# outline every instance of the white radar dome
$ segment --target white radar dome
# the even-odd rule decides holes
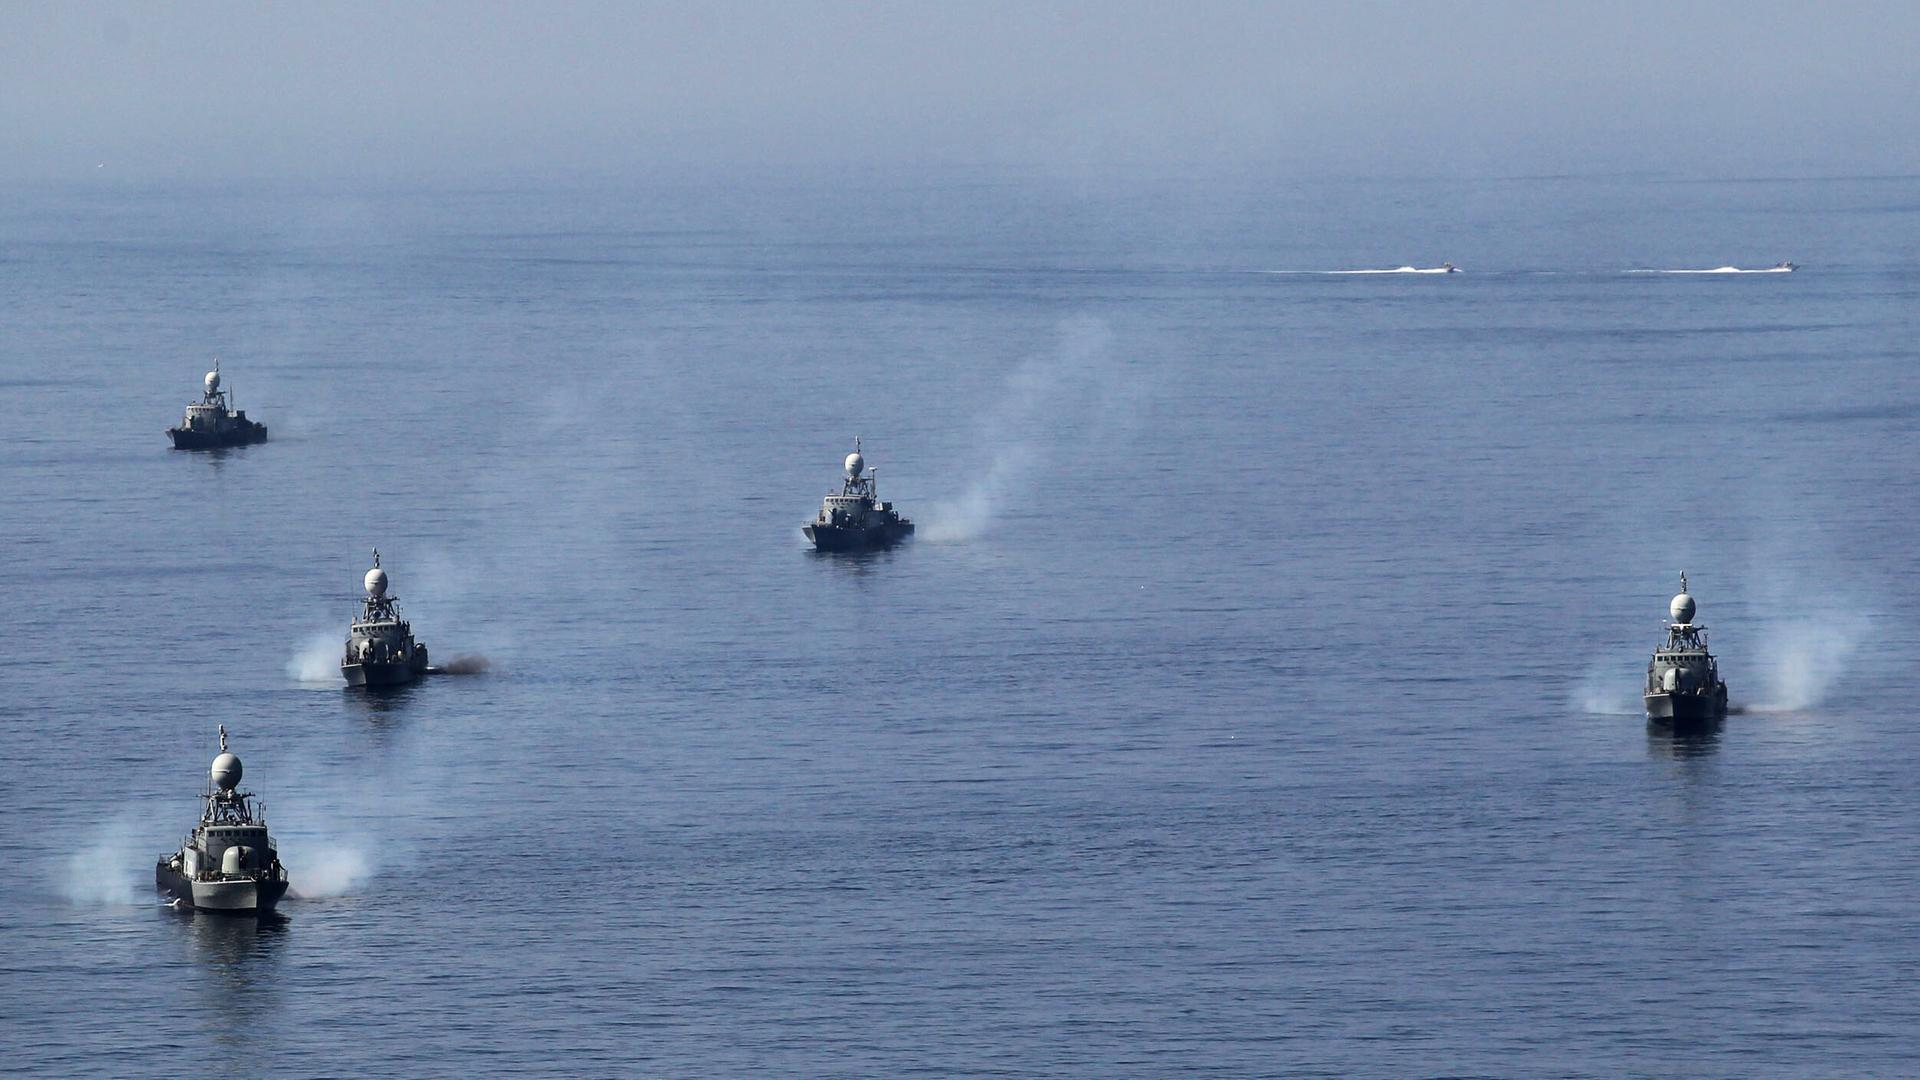
[[[242,776],[242,764],[237,756],[228,752],[223,752],[213,760],[210,772],[213,783],[222,790],[231,791],[238,785]]]
[[[218,390],[221,381],[219,373],[216,369],[207,373],[204,380],[207,391],[212,392]]]
[[[844,465],[845,469],[849,476],[858,478],[864,470],[864,459],[860,453],[856,452],[847,456]]]
[[[1688,593],[1682,592],[1674,597],[1670,604],[1670,613],[1674,622],[1684,624],[1691,623],[1697,609],[1694,599]]]
[[[364,578],[364,589],[372,597],[379,598],[384,596],[388,587],[388,578],[386,572],[382,569],[377,567],[368,571]]]

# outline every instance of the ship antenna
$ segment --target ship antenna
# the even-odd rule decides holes
[[[373,548],[372,551],[375,569],[380,566],[380,557],[377,548]]]
[[[218,728],[221,752],[224,753],[227,751],[227,738],[223,723]]]
[[[1685,571],[1683,570],[1680,575],[1681,579],[1681,592],[1684,593],[1688,592],[1687,575]]]

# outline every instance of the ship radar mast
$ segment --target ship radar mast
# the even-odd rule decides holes
[[[251,803],[252,793],[239,788],[243,773],[242,760],[229,750],[225,728],[223,723],[218,728],[220,750],[209,770],[210,785],[204,798],[206,805],[202,818],[203,824],[242,824],[264,821],[264,811]]]
[[[1705,626],[1693,622],[1698,610],[1696,600],[1691,596],[1686,571],[1681,571],[1681,591],[1670,600],[1667,648],[1684,647],[1705,648]]]
[[[227,396],[222,390],[222,381],[219,358],[215,357],[213,369],[204,376],[204,391],[202,404],[220,406],[224,408],[228,404]]]
[[[842,494],[872,498],[876,496],[875,481],[872,475],[873,470],[867,469],[862,450],[862,439],[856,435],[854,452],[848,455],[844,461],[845,478],[843,484]]]
[[[361,618],[363,622],[398,618],[393,606],[398,597],[389,594],[389,579],[385,570],[381,568],[379,551],[372,548],[373,567],[364,574],[363,583],[365,595],[363,599],[363,612]]]

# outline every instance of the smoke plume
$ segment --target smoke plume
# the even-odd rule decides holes
[[[333,844],[322,844],[301,852],[297,874],[290,872],[291,883],[289,891],[293,897],[305,899],[325,898],[349,894],[374,873],[374,865],[362,847]]]
[[[341,677],[339,664],[343,651],[343,634],[333,631],[322,631],[310,636],[285,666],[289,677],[302,683],[338,683]]]
[[[1113,334],[1103,319],[1078,317],[1062,322],[1054,350],[1027,358],[1011,373],[1000,401],[981,421],[979,439],[992,455],[971,486],[960,497],[932,506],[921,538],[937,542],[972,539],[994,523],[1008,506],[1029,497],[1035,477],[1057,466],[1059,455],[1084,443],[1113,437],[1117,421],[1129,420],[1144,391],[1132,371],[1113,354]]]
[[[122,816],[110,820],[82,846],[66,855],[62,861],[56,878],[60,895],[72,905],[84,907],[111,907],[132,905],[139,901],[143,868],[151,872],[152,861],[160,851],[146,851],[151,836],[144,837],[133,816]]]
[[[1837,615],[1821,619],[1800,619],[1774,624],[1764,636],[1759,655],[1762,659],[1761,684],[1764,700],[1753,707],[1770,711],[1799,711],[1827,703],[1836,686],[1848,673],[1850,662],[1866,632],[1866,619],[1856,615]]]
[[[1570,703],[1575,711],[1595,715],[1612,715],[1639,714],[1644,708],[1638,692],[1642,673],[1629,666],[1609,665],[1598,663],[1590,665],[1583,677],[1573,686]]]

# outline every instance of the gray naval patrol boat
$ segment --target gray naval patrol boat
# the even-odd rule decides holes
[[[860,439],[856,437],[855,451],[844,460],[845,475],[840,493],[827,493],[817,518],[802,527],[803,534],[821,551],[848,551],[889,546],[914,534],[914,524],[899,514],[890,503],[877,499],[877,470],[868,470],[861,452]]]
[[[215,369],[205,375],[203,399],[189,404],[180,426],[166,429],[176,449],[208,449],[264,442],[268,438],[266,425],[247,419],[245,412],[231,409],[227,392],[221,389],[221,376],[216,360]]]
[[[212,764],[201,819],[177,852],[161,857],[156,866],[156,889],[171,896],[177,904],[210,911],[252,915],[269,913],[288,890],[289,879],[267,830],[263,807],[255,807],[252,793],[238,790],[243,771],[240,758],[228,751],[225,730],[219,727],[220,752]]]
[[[1665,639],[1650,660],[1643,698],[1648,719],[1658,722],[1673,723],[1715,722],[1727,716],[1728,686],[1720,678],[1716,660],[1708,650],[1705,626],[1692,623],[1698,607],[1687,590],[1686,574],[1681,574],[1681,591],[1670,603],[1671,622],[1667,626]]]
[[[360,616],[352,622],[340,668],[351,686],[381,686],[408,683],[427,672],[428,650],[414,640],[409,623],[400,618],[396,606],[397,597],[389,595],[387,574],[380,566],[379,554],[376,548],[373,552],[374,566],[364,576],[365,598]]]

